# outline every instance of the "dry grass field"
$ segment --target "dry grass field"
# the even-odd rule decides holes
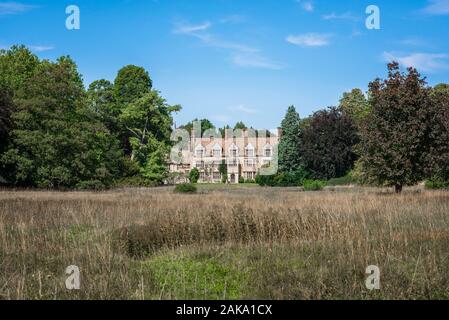
[[[297,189],[247,187],[203,186],[197,195],[174,194],[171,188],[111,191],[102,193],[13,191],[0,191],[0,299],[305,299],[449,299],[449,192],[407,190],[400,196],[385,190],[364,188],[328,190],[314,193],[302,192]],[[381,271],[381,290],[368,291],[365,286],[365,270],[368,265],[378,265]],[[68,291],[65,287],[65,268],[70,265],[79,266],[81,273],[81,290]]]

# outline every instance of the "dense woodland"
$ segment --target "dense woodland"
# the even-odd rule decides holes
[[[144,68],[130,65],[120,69],[114,82],[102,79],[91,83],[86,91],[74,60],[64,56],[55,61],[41,60],[25,47],[15,46],[8,50],[0,50],[0,184],[15,187],[30,187],[54,189],[102,189],[119,185],[134,185],[153,186],[161,184],[168,178],[167,158],[172,144],[170,138],[173,127],[173,113],[181,111],[180,105],[169,105],[154,87],[149,74]],[[428,186],[449,188],[449,85],[441,84],[433,88],[427,85],[426,80],[412,67],[403,72],[397,63],[390,63],[386,80],[376,79],[370,83],[366,96],[359,88],[344,94],[339,105],[321,110],[302,120],[293,106],[289,108],[281,126],[283,132],[278,151],[279,173],[275,176],[258,176],[257,182],[262,185],[300,186],[309,180],[324,180],[347,179],[358,183],[395,187],[398,192],[405,186],[428,180]],[[215,128],[209,120],[203,119],[202,130]],[[238,122],[233,129],[247,128],[244,123]],[[182,126],[188,130],[194,126],[192,122]]]

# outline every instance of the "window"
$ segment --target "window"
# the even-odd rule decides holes
[[[202,158],[203,157],[204,157],[205,150],[203,146],[199,145],[195,150],[196,157]]]
[[[246,148],[246,156],[249,157],[254,157],[254,148],[250,143]]]
[[[255,172],[246,172],[245,175],[245,179],[248,180],[254,180],[255,178]]]
[[[196,168],[204,168],[205,164],[204,161],[197,161],[196,164]]]
[[[246,167],[254,167],[254,160],[252,159],[245,159],[244,163]]]
[[[239,166],[238,165],[237,159],[231,159],[229,160],[228,161],[228,166],[233,167]]]
[[[229,149],[229,153],[231,157],[237,157],[238,155],[238,149],[236,145],[234,143]]]
[[[222,150],[221,146],[217,145],[216,144],[213,150],[213,157],[217,158],[221,158],[222,156]]]
[[[272,150],[271,146],[267,145],[266,147],[265,145],[264,152],[264,156],[267,157],[271,157],[272,155]]]
[[[220,180],[221,180],[221,176],[220,172],[214,172],[213,175],[213,179],[217,181]]]

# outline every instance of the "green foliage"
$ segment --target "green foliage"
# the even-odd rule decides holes
[[[428,189],[436,190],[441,189],[449,189],[449,181],[447,180],[445,180],[439,177],[433,177],[425,182],[425,187]]]
[[[120,69],[114,83],[114,95],[116,100],[122,107],[129,103],[133,102],[137,99],[141,98],[145,95],[151,92],[152,86],[152,81],[148,72],[144,68],[132,65],[128,65]]]
[[[200,173],[198,169],[197,168],[193,168],[190,172],[189,175],[189,179],[191,183],[196,184],[198,182],[200,175]]]
[[[191,184],[179,184],[175,186],[175,192],[178,193],[185,193],[192,194],[197,192],[197,188],[194,184],[190,183]]]
[[[234,130],[243,130],[247,129],[247,126],[241,121],[239,121],[239,123],[238,121],[234,127]]]
[[[304,182],[311,174],[302,167],[297,170],[292,172],[280,172],[275,175],[265,176],[258,174],[255,181],[258,184],[262,186],[281,187],[293,187],[302,186]]]
[[[202,126],[201,127],[201,137],[207,130],[214,129],[215,129],[215,127],[211,121],[207,119],[202,119],[200,120],[196,119],[184,125],[179,128],[182,129],[186,130],[191,136],[193,128],[194,127],[194,123],[199,123],[198,125]]]
[[[295,171],[299,169],[301,165],[299,147],[300,122],[300,118],[294,106],[290,106],[284,119],[281,124],[282,134],[279,144],[279,172],[290,172]]]
[[[245,183],[245,179],[241,176],[239,178],[239,184],[244,184]]]
[[[323,190],[326,185],[326,183],[325,181],[317,180],[305,180],[303,186],[305,191],[318,191]]]
[[[221,181],[222,183],[226,183],[227,182],[228,174],[228,170],[225,159],[223,160],[221,164],[219,166],[219,171],[221,175]]]
[[[401,72],[398,63],[388,64],[388,78],[383,81],[379,79],[369,84],[369,94],[371,111],[361,126],[361,141],[357,148],[361,156],[359,163],[365,181],[379,185],[395,186],[398,193],[402,190],[402,186],[415,184],[425,179],[433,162],[428,160],[434,142],[429,132],[432,132],[429,126],[432,115],[431,102],[429,98],[430,91],[425,81],[415,69],[409,67],[407,75]]]
[[[351,173],[343,177],[330,179],[327,183],[328,186],[343,186],[355,184],[357,183],[357,181]]]
[[[83,84],[75,64],[70,58],[62,57],[55,63],[43,61],[38,65],[33,75],[21,93],[22,97],[15,100],[17,110],[12,116],[13,124],[10,147],[3,155],[1,161],[4,170],[7,174],[7,180],[14,185],[47,188],[69,188],[74,187],[81,183],[97,181],[106,186],[111,184],[114,176],[117,172],[121,154],[116,142],[101,123],[92,119],[90,111],[86,108]]]
[[[356,126],[359,126],[366,118],[370,111],[370,106],[365,96],[362,91],[363,90],[358,89],[354,89],[350,92],[345,92],[342,97],[340,101],[340,107],[352,120]]]
[[[353,148],[359,140],[357,130],[349,116],[339,108],[331,107],[314,113],[307,127],[301,132],[300,151],[303,165],[307,170],[311,172],[312,178],[317,179],[327,180],[344,176],[353,168],[356,157]]]

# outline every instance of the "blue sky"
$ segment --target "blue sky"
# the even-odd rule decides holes
[[[127,64],[144,66],[150,73],[155,86],[170,103],[183,105],[183,111],[175,117],[178,125],[195,118],[210,118],[216,125],[233,124],[240,120],[256,128],[274,128],[279,125],[289,105],[295,105],[302,117],[326,106],[336,105],[343,92],[356,87],[366,90],[368,82],[377,77],[385,77],[387,60],[395,58],[405,66],[413,65],[428,77],[430,85],[449,81],[449,0],[332,0],[99,0],[47,1],[24,0],[20,1],[0,1],[0,47],[7,47],[13,44],[26,44],[42,58],[54,59],[61,55],[70,55],[75,59],[87,85],[94,80],[104,78],[113,80],[118,69]],[[81,13],[81,29],[68,31],[65,26],[66,15],[65,8],[72,4],[79,6]],[[367,5],[376,5],[380,8],[381,30],[368,30],[365,26]]]

